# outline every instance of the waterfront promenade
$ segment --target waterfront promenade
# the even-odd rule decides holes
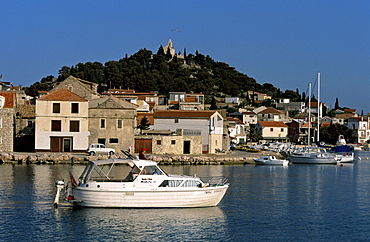
[[[164,165],[221,165],[244,164],[254,164],[253,158],[254,159],[266,154],[279,155],[269,151],[249,152],[236,150],[229,153],[185,155],[172,155],[168,154],[164,155],[152,154],[148,154],[147,158]],[[98,160],[111,158],[107,155],[100,155],[92,156],[82,153],[50,153],[14,152],[0,152],[0,163],[29,164],[83,164],[91,160]],[[110,157],[113,158],[126,158],[126,156],[120,152]]]

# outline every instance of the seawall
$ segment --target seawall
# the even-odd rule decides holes
[[[253,159],[265,154],[278,155],[272,152],[250,152],[238,151],[237,153],[233,152],[229,154],[218,154],[212,155],[208,154],[204,155],[159,155],[155,154],[146,156],[151,160],[153,160],[163,165],[221,165],[244,164],[254,164]],[[127,157],[123,154],[116,154],[112,156],[104,155],[89,156],[84,154],[56,153],[34,153],[12,152],[0,152],[0,164],[6,163],[21,164],[85,164],[89,161],[94,160],[99,160],[113,158],[119,159]]]

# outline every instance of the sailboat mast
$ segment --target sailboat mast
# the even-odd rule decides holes
[[[309,96],[308,94],[309,99],[307,100],[309,100],[308,109],[308,142],[307,140],[308,144],[308,148],[310,146],[311,142],[310,143],[311,137],[311,133],[310,135],[311,127],[311,87],[312,83],[310,81],[309,86]]]
[[[320,124],[321,114],[322,116],[321,112],[320,95],[320,73],[318,73],[318,112],[317,129],[317,142],[321,141],[320,140]]]

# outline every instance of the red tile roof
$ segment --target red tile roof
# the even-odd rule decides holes
[[[38,99],[38,100],[47,101],[72,101],[85,102],[89,101],[72,92],[64,88],[61,88],[49,94],[43,96]]]
[[[226,119],[230,122],[235,122],[237,124],[244,124],[240,119],[232,117],[227,117]]]
[[[6,108],[13,108],[15,107],[16,93],[12,91],[1,91],[0,94],[1,96],[5,97],[5,102],[3,107]]]
[[[264,114],[268,113],[273,114],[282,114],[284,113],[274,108],[270,107],[269,107],[265,109],[258,113],[260,114]]]
[[[259,121],[260,125],[263,127],[288,127],[284,122],[276,121]]]

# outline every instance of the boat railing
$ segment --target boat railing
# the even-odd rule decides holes
[[[201,179],[206,182],[205,183],[209,184],[211,186],[222,186],[228,183],[228,179],[225,177],[220,176],[216,176],[214,177],[209,177]]]

